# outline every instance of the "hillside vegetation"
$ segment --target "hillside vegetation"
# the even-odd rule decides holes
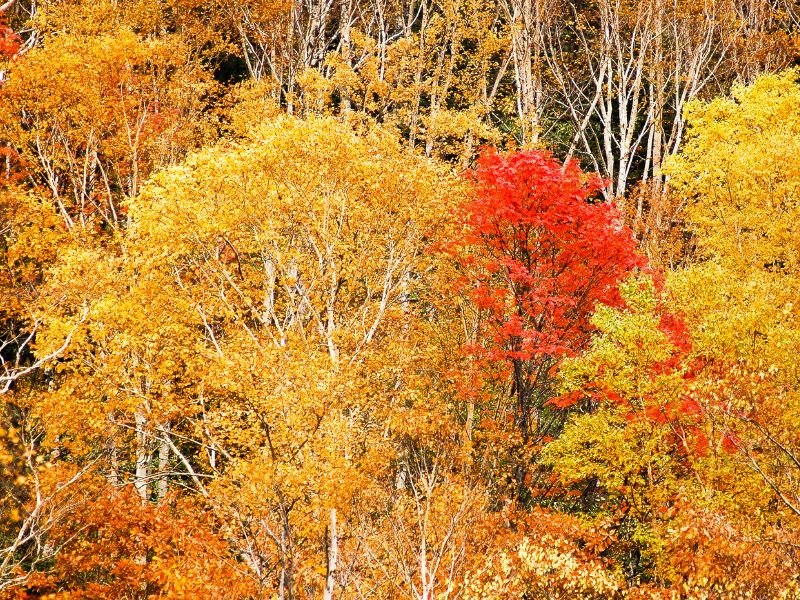
[[[411,600],[800,598],[800,70],[800,4],[783,0],[11,0],[0,5],[0,597],[12,599],[407,599]]]

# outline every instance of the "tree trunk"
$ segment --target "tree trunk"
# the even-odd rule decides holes
[[[147,483],[150,454],[148,446],[148,435],[146,429],[147,420],[141,407],[135,414],[136,440],[136,466],[134,486],[143,503],[146,503],[148,499],[148,483]]]
[[[326,583],[324,593],[324,600],[332,600],[335,583],[335,575],[337,566],[338,552],[338,542],[336,524],[336,510],[331,508],[330,515],[330,521],[327,530],[327,562]]]
[[[165,474],[168,468],[169,458],[169,445],[166,437],[168,433],[163,433],[161,438],[159,441],[159,451],[158,455],[159,463],[158,465],[159,473],[157,496],[158,503],[160,504],[166,495],[168,490],[168,476]]]

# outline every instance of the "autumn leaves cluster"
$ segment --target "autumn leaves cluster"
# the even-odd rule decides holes
[[[12,598],[527,598],[793,598],[799,594],[800,386],[795,357],[800,347],[800,200],[800,87],[797,71],[783,70],[796,56],[796,6],[779,2],[480,2],[46,1],[3,5],[0,44],[0,596]],[[744,34],[757,53],[740,48]]]

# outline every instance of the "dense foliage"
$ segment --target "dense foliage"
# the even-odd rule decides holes
[[[790,0],[392,0],[10,0],[0,5],[0,598],[411,598],[800,598],[800,268],[800,72],[800,6]]]

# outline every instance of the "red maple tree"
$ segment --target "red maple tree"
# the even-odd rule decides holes
[[[513,379],[512,392],[515,398],[515,420],[525,443],[546,436],[556,419],[545,419],[546,403],[552,396],[553,370],[561,359],[584,349],[594,329],[589,318],[598,303],[617,307],[622,302],[617,284],[645,261],[636,251],[633,233],[624,225],[621,213],[610,203],[598,200],[604,181],[596,175],[584,173],[576,162],[559,163],[548,151],[532,150],[503,155],[494,151],[485,151],[469,176],[476,193],[463,207],[464,237],[455,244],[457,258],[466,274],[460,284],[482,313],[483,337],[470,351],[474,356],[495,366],[503,364],[505,373]]]
[[[0,59],[13,57],[19,50],[21,45],[21,41],[19,37],[13,29],[7,25],[4,17],[0,14]]]

